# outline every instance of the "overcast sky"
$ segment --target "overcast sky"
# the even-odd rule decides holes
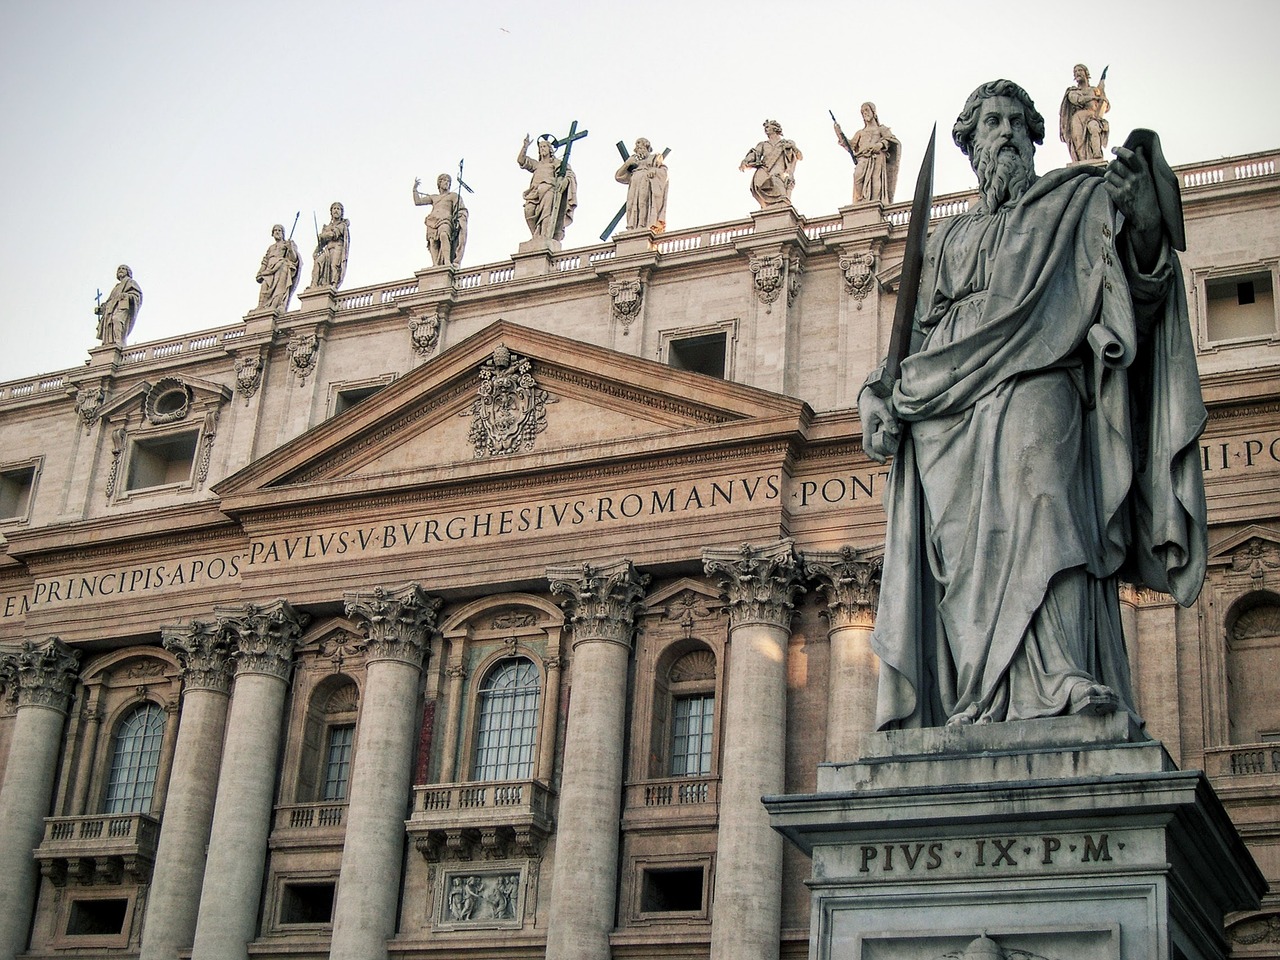
[[[94,291],[109,292],[119,263],[130,264],[146,298],[131,339],[135,344],[234,323],[257,304],[256,269],[275,223],[293,224],[309,278],[316,217],[323,224],[331,201],[344,202],[352,237],[345,289],[406,277],[428,264],[420,209],[410,202],[415,175],[428,190],[464,158],[471,216],[465,267],[506,260],[528,236],[519,198],[529,179],[514,161],[525,134],[565,134],[572,119],[591,133],[572,148],[580,201],[564,247],[592,245],[625,198],[614,142],[646,135],[658,149],[670,147],[669,231],[746,217],[755,204],[737,165],[772,117],[803,152],[792,202],[806,218],[828,216],[851,200],[851,162],[835,144],[827,111],[832,108],[850,134],[859,125],[858,104],[871,99],[904,145],[899,199],[908,199],[931,123],[940,127],[936,193],[967,189],[973,174],[948,138],[951,124],[970,89],[1000,75],[1021,83],[1034,97],[1050,128],[1036,161],[1041,172],[1068,161],[1055,118],[1076,61],[1108,74],[1113,146],[1137,125],[1156,128],[1174,165],[1280,148],[1280,56],[1275,51],[1280,2],[1257,0],[1007,4],[1009,24],[968,4],[904,0],[768,3],[740,0],[561,3],[230,0],[203,4],[130,0],[4,0],[0,45],[1,171],[9,227],[0,233],[0,382],[80,365],[95,344]]]

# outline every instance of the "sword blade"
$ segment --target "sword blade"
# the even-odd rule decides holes
[[[936,123],[933,128],[917,180],[905,246],[903,264],[884,377],[891,386],[899,377],[902,362],[909,353],[916,304],[919,294],[923,261],[931,210],[936,138]]]

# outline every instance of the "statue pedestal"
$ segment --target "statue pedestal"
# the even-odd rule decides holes
[[[873,734],[864,741],[864,755],[858,762],[820,765],[817,794],[764,798],[774,827],[813,858],[810,960],[938,960],[985,947],[984,934],[1009,957],[1038,957],[1050,960],[1199,960],[1228,957],[1222,915],[1231,910],[1255,909],[1267,885],[1201,771],[1177,771],[1159,742],[1145,739],[1130,714],[1073,717]]]

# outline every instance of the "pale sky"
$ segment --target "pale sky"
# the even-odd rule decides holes
[[[382,2],[63,0],[0,0],[0,116],[5,121],[0,163],[9,227],[0,234],[0,382],[77,367],[95,344],[94,294],[111,290],[119,263],[130,264],[145,300],[130,342],[139,343],[235,323],[257,304],[255,273],[275,223],[292,224],[309,279],[316,217],[323,224],[332,201],[342,201],[352,228],[346,289],[408,277],[430,263],[410,186],[421,176],[425,191],[465,158],[471,233],[463,268],[506,260],[528,236],[519,199],[529,177],[514,162],[525,133],[564,135],[573,119],[590,134],[572,148],[580,202],[564,248],[591,246],[625,199],[615,142],[647,136],[658,150],[670,146],[669,232],[746,217],[755,205],[737,165],[773,117],[803,153],[792,203],[809,219],[831,215],[851,199],[851,162],[834,141],[827,109],[833,109],[849,134],[859,126],[858,104],[871,99],[904,146],[898,200],[908,199],[931,124],[940,127],[936,193],[968,189],[973,174],[948,135],[967,93],[983,81],[1005,76],[1027,87],[1048,124],[1036,166],[1043,172],[1069,159],[1057,131],[1058,105],[1077,61],[1098,76],[1107,64],[1112,146],[1138,125],[1158,130],[1169,162],[1181,164],[1280,148],[1280,57],[1275,50],[1280,4],[1265,0],[1002,4],[994,8],[943,2],[652,0],[646,3]],[[1008,9],[1010,23],[1002,25],[978,9]]]

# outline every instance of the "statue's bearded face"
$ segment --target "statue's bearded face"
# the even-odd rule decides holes
[[[1035,178],[1034,167],[1034,146],[1028,131],[1024,107],[1017,99],[1003,96],[985,98],[980,109],[972,147],[971,162],[978,176],[980,190],[987,202],[988,211],[993,212],[1005,203],[1017,200]]]

